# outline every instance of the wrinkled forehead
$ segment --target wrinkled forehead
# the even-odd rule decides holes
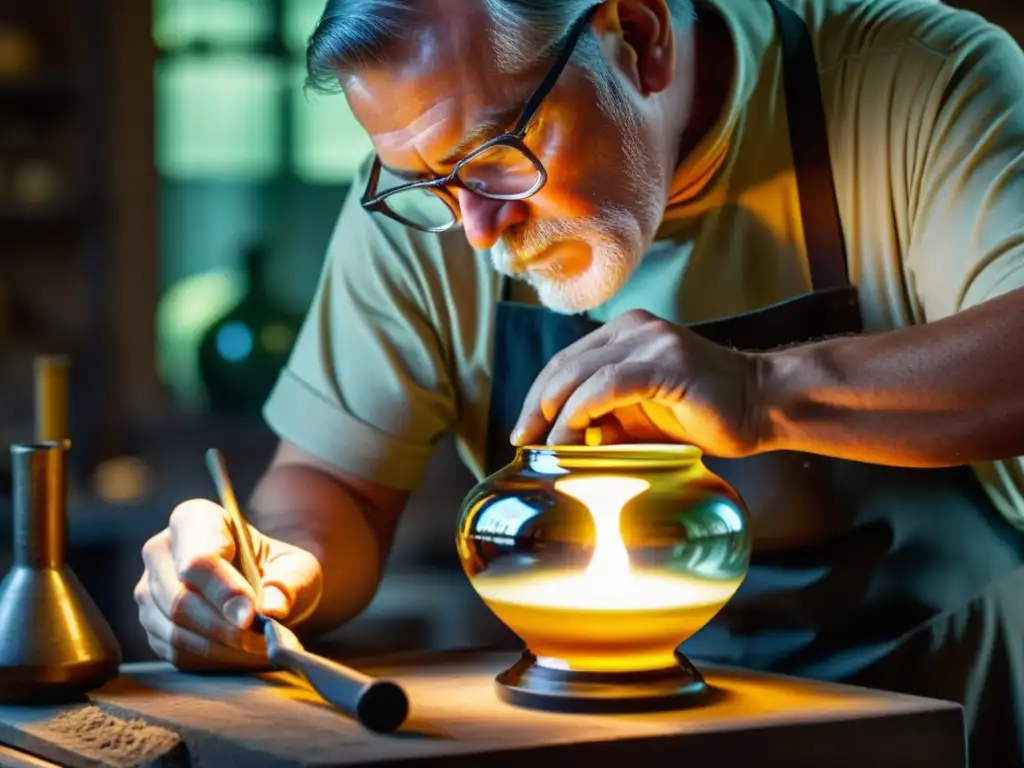
[[[388,156],[418,155],[433,164],[444,153],[446,146],[486,124],[504,121],[509,128],[537,84],[532,72],[516,73],[502,72],[488,30],[489,18],[481,11],[468,8],[464,14],[450,14],[421,25],[390,53],[385,62],[364,67],[346,77],[342,83],[351,108],[386,163]],[[408,165],[402,157],[394,161],[397,166]]]

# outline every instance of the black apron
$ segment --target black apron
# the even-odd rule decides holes
[[[813,545],[754,554],[748,576],[734,598],[709,625],[685,643],[681,650],[692,658],[824,680],[841,681],[963,702],[971,743],[971,765],[1024,766],[1024,537],[999,514],[970,468],[918,469],[893,468],[792,452],[777,452],[734,461],[707,458],[708,467],[731,483],[751,505],[799,504],[821,519],[840,520],[841,532]],[[759,351],[862,330],[857,290],[849,281],[844,242],[833,181],[814,47],[803,20],[778,0],[770,0],[781,39],[789,132],[814,292],[746,314],[689,326],[711,341],[749,351]],[[594,320],[509,301],[508,280],[496,312],[486,469],[489,474],[508,464],[515,453],[508,439],[532,383],[554,354],[600,326]]]

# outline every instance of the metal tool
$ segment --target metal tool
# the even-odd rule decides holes
[[[409,707],[407,697],[402,687],[391,681],[374,679],[355,670],[306,651],[294,633],[273,619],[257,612],[254,630],[263,632],[267,643],[268,657],[271,663],[302,678],[327,702],[353,717],[370,730],[386,733],[396,730],[407,719]],[[216,486],[223,507],[227,510],[236,544],[237,558],[241,571],[260,599],[262,583],[248,525],[240,511],[223,456],[217,449],[209,449],[206,455],[207,465]]]
[[[37,442],[11,445],[13,480],[13,564],[0,586],[0,701],[30,703],[74,700],[118,675],[122,651],[109,625],[66,561],[67,526],[66,511],[66,458],[70,443],[67,428],[66,359],[47,358],[36,361],[37,421]]]

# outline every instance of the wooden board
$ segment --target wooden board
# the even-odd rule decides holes
[[[705,676],[718,694],[710,705],[677,712],[630,716],[562,715],[519,709],[498,700],[492,677],[516,659],[509,653],[450,653],[353,664],[370,673],[395,678],[405,686],[413,708],[410,719],[400,734],[374,735],[329,707],[287,673],[232,677],[186,675],[164,664],[125,665],[122,677],[91,696],[90,704],[46,708],[0,707],[0,742],[74,768],[133,765],[117,748],[106,754],[95,744],[77,745],[53,734],[55,721],[69,712],[103,714],[155,728],[145,738],[166,739],[161,755],[151,755],[140,764],[160,766],[286,768],[368,765],[454,766],[487,764],[543,766],[638,760],[644,765],[679,765],[681,760],[712,759],[718,765],[865,766],[960,768],[966,764],[962,712],[956,704],[854,688],[704,666]],[[166,737],[181,736],[176,749]]]

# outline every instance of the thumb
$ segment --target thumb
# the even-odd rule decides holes
[[[262,613],[270,618],[281,619],[285,619],[291,611],[293,601],[291,597],[287,594],[278,586],[274,584],[266,584],[265,578],[262,597]]]
[[[264,563],[262,582],[262,611],[268,616],[293,624],[305,618],[314,611],[319,602],[322,588],[322,578],[320,565],[312,555],[295,547],[284,552],[274,554]]]

